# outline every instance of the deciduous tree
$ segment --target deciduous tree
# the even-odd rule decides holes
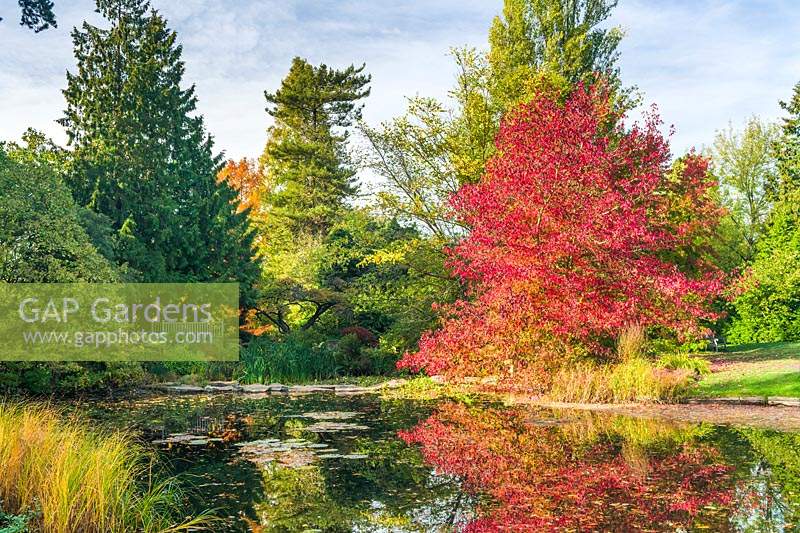
[[[119,279],[118,272],[111,263],[96,250],[80,222],[79,209],[56,167],[57,149],[40,134],[30,130],[23,136],[24,146],[0,144],[0,282],[17,283],[113,282]]]
[[[733,342],[774,342],[800,339],[800,83],[795,88],[792,100],[781,105],[789,114],[783,121],[782,134],[776,145],[778,164],[778,184],[774,195],[775,203],[767,221],[765,233],[758,243],[755,260],[731,291],[732,302],[735,312],[728,334]]]
[[[749,120],[741,133],[730,128],[718,133],[711,154],[713,172],[718,179],[722,204],[728,211],[725,221],[730,230],[721,235],[721,244],[728,253],[739,260],[726,267],[730,268],[749,263],[755,255],[757,242],[763,233],[767,217],[771,209],[777,182],[777,173],[774,147],[778,140],[778,128],[754,117]]]
[[[684,254],[675,262],[674,253],[688,246],[697,234],[716,222],[717,211],[709,192],[714,184],[705,160],[695,155],[685,157],[680,175],[669,171],[669,150],[652,114],[644,125],[626,130],[601,86],[593,89],[577,88],[564,104],[542,95],[512,113],[502,126],[497,139],[498,155],[490,161],[486,175],[478,184],[463,186],[451,203],[461,221],[471,228],[469,235],[450,250],[449,265],[469,288],[471,298],[447,307],[443,329],[424,336],[418,353],[406,355],[400,366],[453,375],[500,375],[506,378],[540,380],[542,370],[564,362],[564,358],[588,352],[601,356],[613,337],[628,323],[669,328],[681,332],[698,331],[697,319],[711,316],[705,305],[720,289],[717,270],[701,258]]]

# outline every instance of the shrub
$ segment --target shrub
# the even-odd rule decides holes
[[[735,344],[791,341],[800,339],[800,241],[800,190],[791,193],[775,205],[770,217],[767,233],[760,242],[758,254],[752,264],[732,290],[733,320],[727,332],[728,340]]]
[[[656,356],[663,354],[681,353],[682,354],[695,354],[699,352],[703,352],[709,350],[709,340],[701,338],[688,338],[680,342],[673,338],[662,338],[652,340],[648,342],[648,354]]]
[[[181,494],[173,478],[156,483],[152,476],[152,458],[130,437],[121,433],[99,433],[91,431],[78,419],[67,420],[58,412],[44,406],[1,403],[0,408],[0,462],[3,466],[3,474],[0,478],[0,496],[5,512],[15,515],[24,515],[32,529],[58,533],[85,532],[107,532],[184,530],[208,520],[205,516],[176,525],[174,511],[181,501]]]
[[[675,354],[666,354],[661,356],[658,361],[658,366],[668,369],[675,370],[688,370],[698,375],[705,375],[711,373],[710,365],[707,360],[697,357],[693,357],[684,353],[679,353]]]
[[[341,334],[344,336],[355,335],[362,345],[375,348],[378,344],[378,337],[368,329],[361,326],[351,326],[342,329]]]
[[[209,381],[231,379],[239,369],[239,364],[235,362],[215,361],[167,361],[146,363],[146,368],[148,372],[162,380],[175,381],[180,381],[188,383],[199,384]]]
[[[370,364],[370,373],[374,375],[389,375],[397,373],[396,365],[399,357],[396,354],[381,347],[375,348],[366,347],[361,350],[362,356],[366,358]]]
[[[0,508],[0,533],[26,533],[29,529],[28,525],[31,518],[33,517],[33,513],[30,513],[22,515],[11,515],[4,513]]]
[[[336,356],[337,362],[342,371],[349,375],[384,375],[394,373],[396,369],[397,356],[369,343],[364,343],[364,337],[352,332],[340,338],[337,345]],[[351,328],[345,328],[344,332]]]
[[[74,394],[86,391],[94,391],[102,389],[134,386],[145,381],[146,375],[140,364],[135,362],[89,363],[67,362],[0,362],[0,391],[11,393],[23,392],[35,395],[58,394]]]

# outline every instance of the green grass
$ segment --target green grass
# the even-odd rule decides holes
[[[703,378],[692,393],[695,397],[739,397],[743,396],[764,397],[800,397],[800,343],[770,343],[733,346],[725,352],[706,355],[711,362],[712,373]]]

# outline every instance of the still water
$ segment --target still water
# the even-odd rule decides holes
[[[577,411],[556,411],[495,405],[389,400],[376,396],[343,397],[331,394],[294,397],[229,395],[157,398],[100,404],[90,414],[100,424],[134,431],[157,452],[162,468],[181,477],[190,511],[214,510],[221,520],[213,526],[219,531],[355,531],[359,532],[452,531],[484,532],[509,531],[800,531],[800,435],[752,428],[675,423]]]

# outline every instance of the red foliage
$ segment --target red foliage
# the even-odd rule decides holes
[[[449,266],[468,286],[471,298],[446,308],[443,329],[424,335],[417,354],[406,354],[398,366],[453,376],[499,375],[519,380],[545,369],[577,346],[599,354],[625,324],[659,325],[682,333],[695,329],[699,317],[711,317],[706,305],[721,290],[720,273],[691,252],[699,236],[717,223],[719,213],[708,193],[714,183],[704,159],[692,153],[683,159],[682,172],[669,172],[669,148],[652,113],[643,125],[625,130],[621,117],[614,116],[602,91],[578,88],[563,106],[543,96],[519,108],[503,123],[497,138],[498,155],[490,162],[481,183],[465,186],[451,199],[455,213],[472,230],[449,254]]]
[[[362,344],[367,346],[374,347],[378,345],[378,337],[368,329],[361,326],[352,326],[341,329],[341,334],[344,336],[351,334],[355,335]]]
[[[408,443],[419,444],[425,461],[441,473],[459,477],[467,493],[487,495],[494,501],[479,507],[477,518],[466,525],[466,532],[527,531],[633,531],[676,530],[688,528],[705,506],[726,507],[732,500],[735,486],[730,468],[722,463],[716,451],[704,445],[686,443],[678,445],[675,451],[646,454],[640,459],[626,462],[613,440],[589,439],[574,444],[566,433],[557,428],[526,425],[524,415],[490,410],[474,412],[461,405],[450,404],[409,432],[402,432],[400,436]],[[715,519],[726,521],[726,517],[717,515]]]

